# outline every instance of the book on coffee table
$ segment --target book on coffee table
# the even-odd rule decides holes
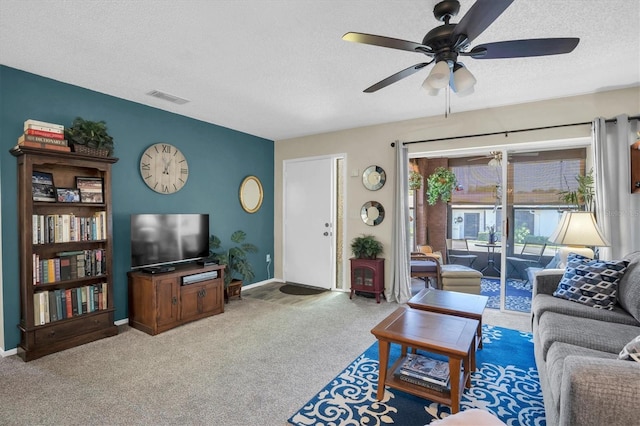
[[[445,392],[449,390],[448,385],[437,384],[432,381],[423,380],[419,378],[408,375],[402,373],[402,365],[399,365],[396,369],[394,373],[394,377],[405,382],[411,383],[416,385],[441,392]]]
[[[438,360],[427,356],[416,354],[408,354],[404,362],[400,365],[399,370],[400,374],[406,376],[433,383],[444,387],[448,386],[450,374],[449,369],[449,362]]]

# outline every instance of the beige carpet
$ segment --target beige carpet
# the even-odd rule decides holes
[[[350,301],[348,293],[330,292],[312,296],[296,296],[283,294],[278,290],[279,282],[243,291],[243,300],[234,299],[225,306],[225,313],[189,324],[153,337],[124,325],[119,335],[25,363],[16,356],[0,359],[0,425],[55,424],[60,425],[93,424],[148,425],[153,424],[280,425],[357,356],[375,341],[369,330],[399,305],[356,296]],[[513,328],[519,324],[528,327],[528,317],[509,319],[503,315],[492,313],[486,316],[486,322]]]

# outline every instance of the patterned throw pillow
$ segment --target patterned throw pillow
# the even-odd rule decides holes
[[[640,336],[637,336],[624,347],[620,353],[618,359],[625,360],[631,358],[637,362],[640,362]]]
[[[574,253],[569,253],[566,270],[553,296],[569,300],[602,309],[612,310],[616,302],[616,295],[619,281],[625,273],[628,262],[622,260],[608,261],[588,258]]]

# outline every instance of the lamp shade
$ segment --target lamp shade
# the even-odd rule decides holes
[[[566,267],[569,253],[576,253],[589,258],[593,258],[594,254],[593,250],[584,246],[609,246],[610,244],[600,231],[591,212],[574,211],[564,212],[558,225],[554,232],[548,239],[550,242],[564,245],[570,247],[562,247],[558,249],[559,257],[560,258],[558,267],[562,268]]]
[[[440,89],[446,87],[449,82],[450,74],[450,70],[448,62],[446,60],[442,60],[436,63],[426,80],[431,87],[435,89]]]
[[[453,78],[454,88],[455,92],[461,94],[465,94],[468,90],[473,88],[477,80],[467,68],[461,65],[457,66],[454,66]]]
[[[567,211],[562,214],[560,222],[554,232],[548,239],[551,242],[558,244],[574,246],[609,246],[610,244],[601,232],[596,223],[595,218],[591,212],[577,211]]]
[[[427,94],[431,96],[436,96],[440,93],[439,92],[440,89],[435,88],[430,85],[428,80],[429,78],[428,76],[424,81],[422,85],[422,88],[427,91]]]

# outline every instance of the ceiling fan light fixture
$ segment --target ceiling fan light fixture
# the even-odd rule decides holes
[[[454,66],[453,77],[454,88],[455,92],[462,96],[462,93],[466,92],[474,87],[477,81],[471,72],[465,67],[461,64],[457,64]]]
[[[422,85],[422,88],[426,91],[429,96],[437,96],[439,93],[440,89],[435,88],[430,85],[427,77],[424,81]]]
[[[450,76],[450,70],[448,61],[444,60],[441,60],[433,67],[429,75],[425,81],[432,87],[436,89],[440,89],[446,87],[449,82]]]

